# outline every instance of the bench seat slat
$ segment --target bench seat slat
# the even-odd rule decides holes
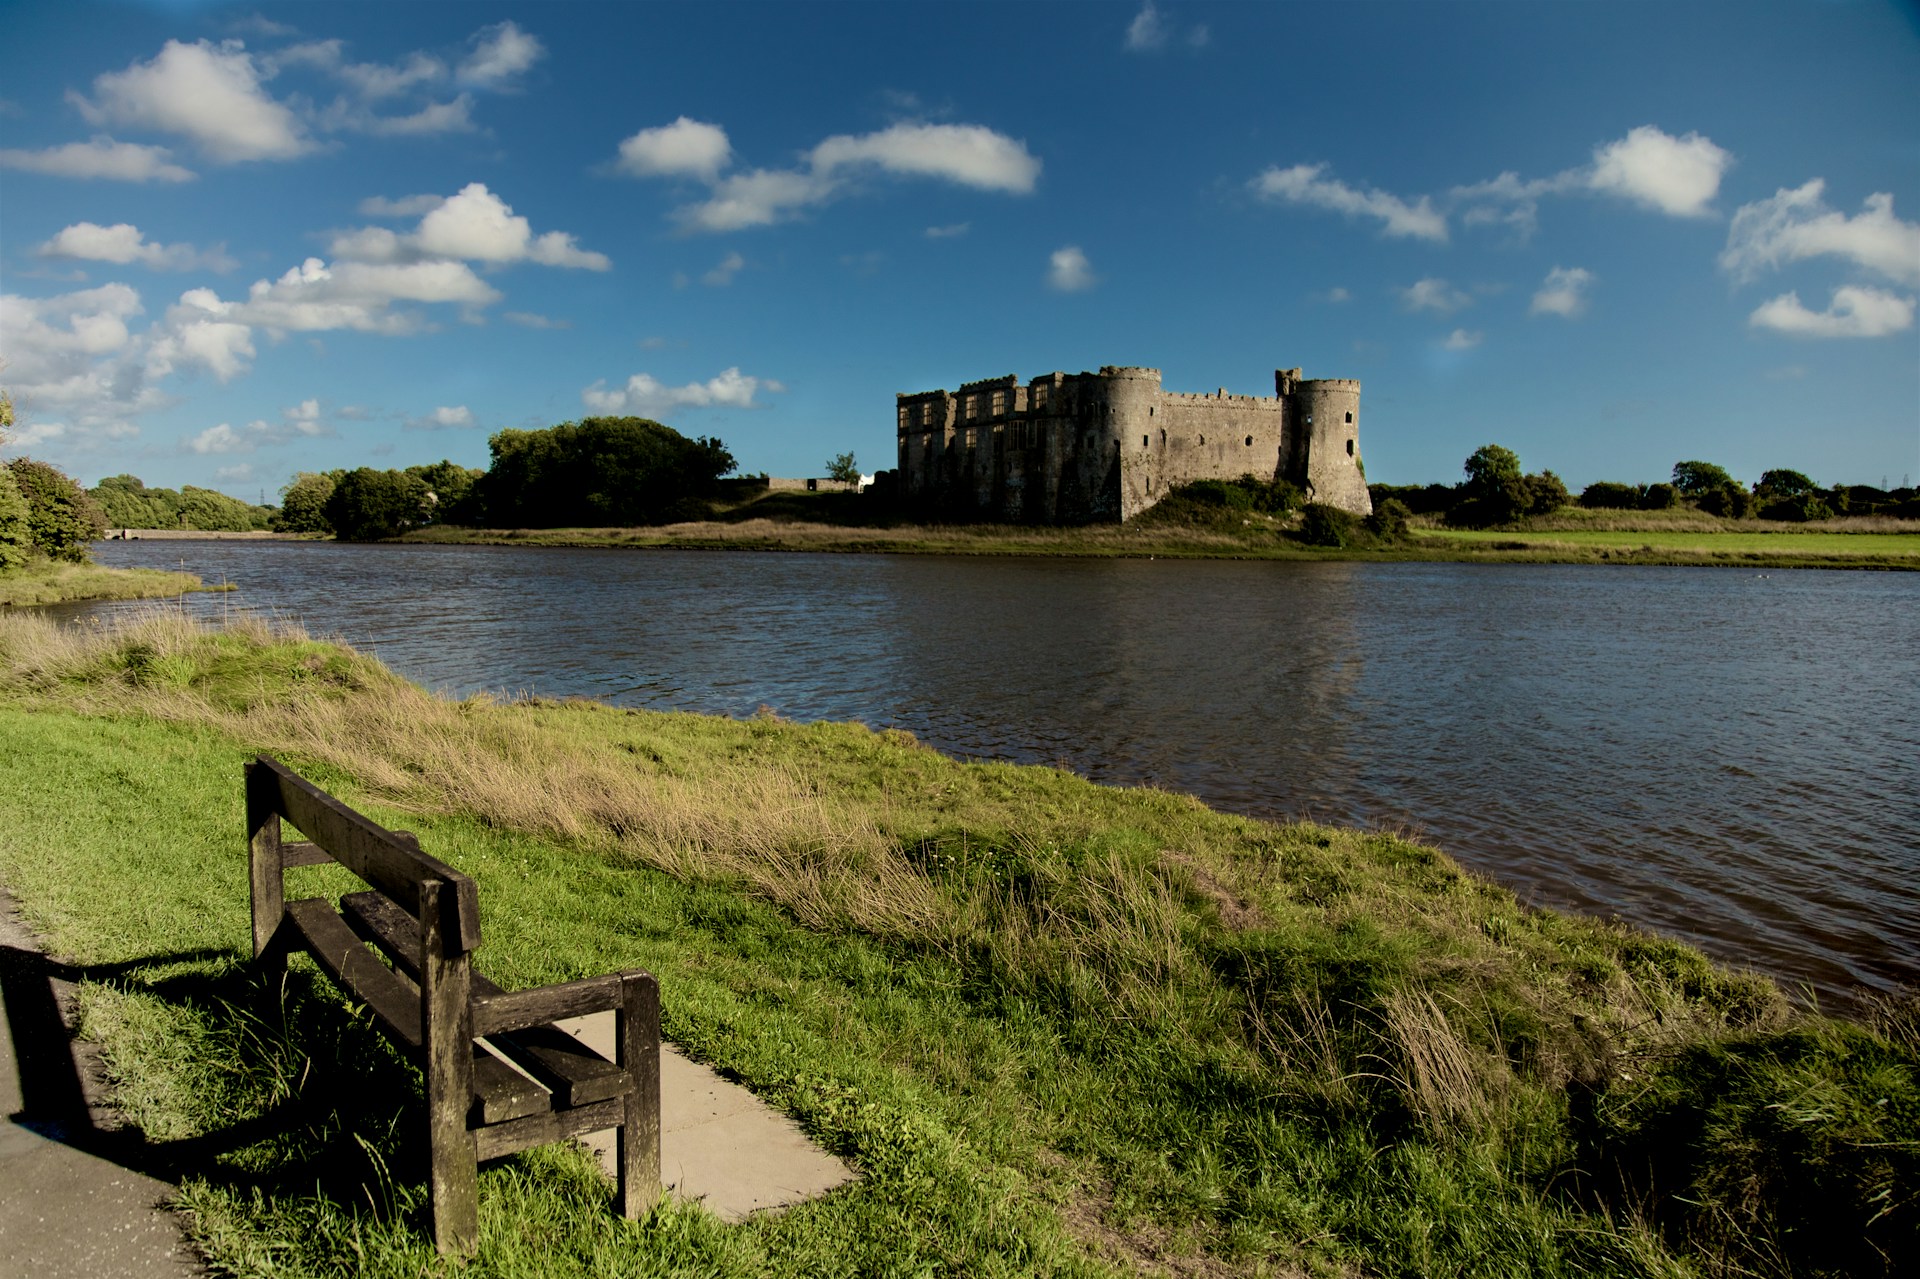
[[[334,862],[332,856],[316,844],[308,841],[288,841],[281,844],[282,867],[288,869]]]
[[[588,1132],[621,1126],[625,1121],[624,1101],[615,1099],[529,1117],[475,1130],[474,1134],[477,1158],[484,1161]]]
[[[618,976],[608,975],[513,992],[496,991],[484,993],[476,990],[472,999],[475,1033],[479,1036],[519,1030],[544,1023],[618,1008],[622,1000],[622,986]]]
[[[620,1095],[627,1089],[628,1073],[572,1035],[551,1026],[535,1026],[509,1032],[488,1032],[482,1028],[481,1003],[508,994],[477,971],[472,974],[476,1034],[486,1034],[491,1043],[553,1094],[552,1105],[561,1108],[588,1104]],[[387,954],[401,971],[417,978],[420,948],[418,922],[375,890],[342,896],[340,909],[353,929]],[[610,984],[607,1001],[591,1011],[619,1006],[620,996],[618,977],[597,979]],[[571,1015],[566,1012],[553,1012],[545,1017]]]
[[[547,1112],[552,1108],[552,1096],[547,1090],[476,1044],[474,1048],[473,1086],[474,1106],[469,1118],[469,1127],[492,1125]]]
[[[408,991],[404,982],[374,956],[325,899],[309,898],[286,903],[286,916],[301,932],[306,947],[327,974],[363,1002],[416,1053],[424,1046],[418,998]]]

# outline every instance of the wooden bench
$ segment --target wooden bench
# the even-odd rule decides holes
[[[631,1219],[652,1205],[660,1189],[659,999],[656,978],[639,970],[522,991],[505,991],[472,969],[471,956],[481,939],[475,881],[421,851],[415,837],[374,824],[267,755],[245,765],[255,959],[271,976],[282,974],[288,954],[301,949],[373,1014],[381,1028],[422,1066],[425,1080],[433,1233],[440,1252],[471,1253],[477,1244],[477,1163],[595,1130],[618,1128],[618,1210]],[[285,901],[284,870],[329,862],[345,866],[371,888],[341,897],[338,909],[324,897]],[[607,1010],[616,1013],[616,1060],[610,1062],[552,1021]],[[303,843],[282,840],[283,821],[308,837]]]

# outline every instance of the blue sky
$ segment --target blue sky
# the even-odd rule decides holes
[[[1663,479],[1677,459],[1707,458],[1748,480],[1781,465],[1830,483],[1920,482],[1920,23],[1911,4],[1012,4],[86,4],[4,4],[9,59],[0,94],[0,374],[23,410],[13,449],[53,460],[88,482],[118,472],[270,499],[296,470],[453,460],[484,467],[489,432],[624,411],[727,440],[744,470],[803,476],[850,448],[868,471],[892,462],[894,393],[1112,363],[1160,366],[1168,388],[1271,394],[1274,367],[1364,380],[1361,445],[1372,480],[1455,480],[1469,451],[1496,441],[1569,481]]]

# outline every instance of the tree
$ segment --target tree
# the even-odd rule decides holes
[[[282,504],[274,526],[281,532],[331,534],[335,531],[326,516],[326,506],[334,491],[335,481],[331,474],[300,472],[281,490]]]
[[[1532,499],[1516,453],[1498,445],[1489,444],[1475,451],[1464,463],[1466,479],[1460,488],[1461,498],[1446,514],[1447,523],[1465,527],[1484,527],[1512,522],[1528,511]]]
[[[33,548],[52,559],[83,563],[90,559],[90,544],[105,534],[106,522],[99,507],[81,486],[53,465],[21,457],[7,465],[27,508],[26,527]]]
[[[1755,488],[1756,497],[1763,501],[1797,498],[1818,492],[1817,485],[1804,473],[1787,469],[1772,469],[1764,472]]]
[[[420,481],[400,471],[360,468],[345,474],[336,483],[323,512],[340,540],[371,541],[394,537],[422,521],[426,487]]]
[[[9,467],[0,466],[0,572],[16,569],[25,564],[32,549],[32,541],[28,525],[28,507]]]
[[[1683,497],[1697,498],[1714,491],[1734,487],[1736,482],[1727,471],[1717,465],[1702,461],[1682,461],[1675,464],[1672,471],[1671,480],[1672,487]]]
[[[1639,509],[1644,498],[1645,486],[1616,482],[1600,481],[1588,485],[1580,494],[1579,505],[1589,509]]]
[[[860,482],[862,475],[853,452],[849,451],[838,455],[828,461],[826,465],[826,475],[829,479],[856,489]]]
[[[1548,514],[1569,505],[1570,497],[1567,487],[1558,475],[1548,469],[1525,478],[1527,497],[1527,513],[1538,515]]]
[[[721,440],[704,437],[692,440],[657,422],[638,417],[590,418],[541,430],[503,430],[491,437],[492,467],[475,485],[474,495],[487,524],[494,527],[608,526],[659,523],[705,511],[704,500],[717,491],[718,478],[735,470],[736,462]]]
[[[442,523],[471,523],[473,511],[472,491],[475,483],[485,473],[444,460],[438,463],[407,468],[406,473],[426,486],[429,498],[427,522]]]

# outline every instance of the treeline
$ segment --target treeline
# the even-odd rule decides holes
[[[1433,515],[1456,527],[1494,527],[1575,504],[1588,509],[1646,511],[1691,509],[1726,518],[1800,522],[1826,520],[1840,515],[1883,515],[1920,519],[1920,502],[1913,487],[1888,490],[1858,485],[1822,488],[1803,473],[1787,469],[1766,470],[1751,490],[1719,465],[1697,460],[1676,462],[1669,481],[1645,484],[1601,481],[1587,485],[1575,500],[1553,471],[1525,475],[1514,452],[1497,445],[1486,445],[1466,460],[1466,479],[1456,484],[1368,485],[1375,506],[1388,499],[1398,500],[1414,514]]]
[[[188,485],[177,491],[166,488],[149,488],[136,476],[125,474],[104,478],[89,493],[102,511],[107,528],[162,529],[241,532],[268,529],[275,512],[272,506],[251,504],[216,491]]]
[[[105,517],[86,489],[54,466],[22,456],[0,466],[0,571],[17,570],[37,558],[84,563],[90,559],[90,544],[104,534]]]
[[[505,429],[490,437],[491,465],[483,472],[446,461],[402,470],[360,469],[298,474],[282,492],[283,503],[272,527],[288,532],[332,534],[344,540],[378,540],[434,523],[500,528],[643,525],[706,517],[722,476],[734,471],[736,462],[721,440],[706,437],[691,439],[649,418],[589,418],[538,430]]]

